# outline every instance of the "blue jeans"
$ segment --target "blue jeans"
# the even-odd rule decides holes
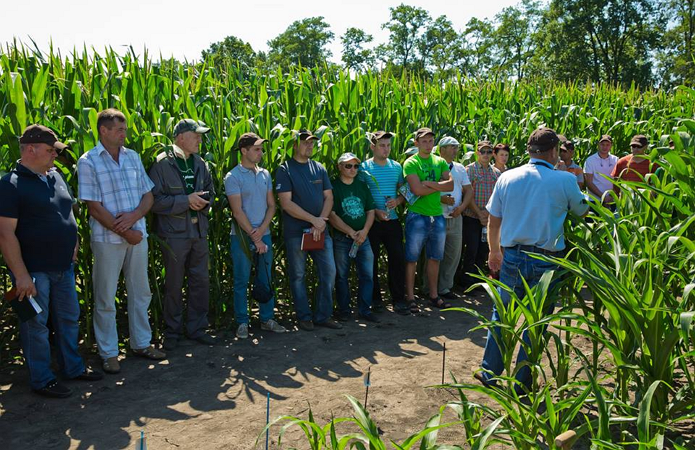
[[[298,320],[303,321],[312,321],[312,316],[315,323],[323,323],[330,319],[333,311],[333,290],[335,282],[336,270],[335,266],[332,240],[326,231],[324,248],[320,250],[302,251],[301,246],[302,236],[294,237],[285,237],[285,244],[288,267],[290,287]],[[306,289],[305,275],[307,255],[311,256],[317,271],[319,280],[316,292],[316,311],[312,313]]]
[[[20,336],[23,352],[30,374],[30,384],[33,389],[41,389],[48,383],[56,378],[51,369],[51,351],[47,323],[50,316],[56,338],[55,342],[57,361],[65,378],[74,378],[81,374],[85,368],[83,360],[78,351],[78,341],[80,308],[76,292],[74,271],[72,263],[67,271],[45,272],[31,272],[30,276],[34,278],[37,292],[35,299],[43,311],[29,320],[20,324]]]
[[[350,249],[353,244],[353,239],[343,235],[338,235],[333,238],[334,244],[334,254],[336,269],[336,297],[340,313],[350,313],[350,289],[348,283],[348,279],[353,258],[348,257]],[[358,279],[358,312],[362,315],[369,315],[371,310],[373,292],[374,258],[369,239],[366,239],[360,246],[354,261],[357,269]]]
[[[538,284],[542,275],[549,270],[555,270],[559,267],[554,264],[533,258],[515,247],[504,249],[504,256],[498,281],[513,289],[520,301],[525,295],[522,278],[532,287]],[[498,376],[504,371],[504,365],[501,352],[505,350],[500,347],[494,336],[499,336],[499,326],[489,329],[482,363],[482,367]],[[531,385],[531,372],[529,366],[524,366],[517,372],[516,379],[529,389]],[[523,346],[519,350],[517,358],[517,365],[529,358]],[[499,289],[500,296],[505,305],[509,303],[510,294],[505,290]],[[499,322],[500,317],[493,303],[493,311],[491,320]],[[554,301],[547,306],[546,314],[550,314],[554,309]],[[524,342],[530,343],[527,330],[522,335]],[[488,380],[493,377],[487,373],[482,373],[483,377]],[[554,280],[549,287],[550,291],[559,280]]]
[[[405,221],[405,257],[407,262],[417,262],[424,246],[427,258],[439,261],[443,259],[444,255],[446,236],[446,223],[443,215],[433,216],[426,216],[408,211]]]
[[[251,261],[241,248],[242,242],[237,235],[230,235],[230,241],[231,253],[233,264],[234,294],[234,313],[237,324],[249,324],[249,311],[247,294],[248,290],[252,264]],[[263,285],[269,288],[272,271],[273,254],[270,234],[263,236],[262,241],[269,247],[266,253],[258,255],[258,261],[259,267],[256,268],[255,282]],[[273,318],[274,314],[274,306],[275,298],[273,297],[269,302],[259,304],[260,314],[260,321],[265,322]],[[244,240],[250,244],[250,239]]]

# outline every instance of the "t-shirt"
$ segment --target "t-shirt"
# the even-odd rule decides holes
[[[491,215],[502,219],[500,234],[500,243],[502,247],[513,247],[517,245],[532,245],[551,251],[558,251],[565,249],[564,234],[564,221],[569,210],[579,216],[587,211],[588,205],[576,182],[575,176],[564,171],[554,170],[552,165],[544,161],[532,158],[529,164],[504,172],[499,178],[486,208]]]
[[[575,175],[578,183],[584,184],[584,176],[582,168],[577,164],[573,161],[572,161],[570,165],[567,168],[567,172],[571,173]]]
[[[272,190],[272,181],[269,173],[266,169],[260,168],[256,171],[250,170],[240,164],[235,167],[224,178],[225,195],[240,195],[241,199],[241,206],[244,213],[252,226],[256,228],[261,225],[264,219],[268,208],[267,199],[267,193]],[[235,226],[231,226],[231,236],[236,234]],[[270,234],[270,229],[267,229],[265,235]]]
[[[320,216],[324,203],[323,191],[333,189],[326,170],[320,163],[310,160],[306,163],[301,163],[292,158],[282,163],[277,169],[275,179],[275,189],[277,193],[292,192],[292,201],[305,211],[316,217]],[[313,226],[308,222],[293,218],[283,210],[283,231],[285,238],[300,237],[304,230]]]
[[[658,166],[654,163],[647,159],[642,159],[639,161],[633,161],[633,155],[629,154],[619,159],[612,172],[611,173],[611,177],[627,181],[643,181],[644,177],[649,173],[654,173]]]
[[[444,159],[432,153],[429,158],[421,158],[419,154],[415,154],[407,159],[403,166],[404,177],[407,179],[408,175],[416,174],[420,181],[440,181],[443,173],[449,171],[448,165]],[[409,211],[426,216],[437,216],[442,215],[442,210],[440,204],[440,196],[439,192],[435,192],[418,198],[414,204],[409,207]]]
[[[0,216],[9,218],[18,219],[15,233],[19,243],[24,264],[29,272],[41,272],[64,271],[70,267],[77,240],[77,226],[72,210],[74,200],[67,185],[60,174],[54,169],[50,170],[44,178],[18,163],[15,169],[0,179]]]
[[[338,178],[332,180],[334,201],[333,210],[346,224],[356,231],[363,229],[366,222],[366,212],[375,209],[375,205],[370,191],[365,182],[355,178],[351,184],[346,184]]]
[[[463,187],[471,184],[464,166],[456,161],[448,164],[450,172],[454,182],[454,187],[453,191],[445,192],[440,192],[441,196],[451,195],[454,200],[454,205],[441,204],[442,214],[447,218],[451,218],[451,212],[456,208],[460,206],[463,199]]]
[[[373,158],[361,163],[359,179],[366,183],[370,190],[375,204],[375,209],[386,211],[386,198],[396,199],[397,195],[397,188],[404,183],[403,170],[401,164],[388,158],[383,166],[376,163]],[[390,219],[397,219],[397,214],[395,210],[391,210],[389,214]]]
[[[618,160],[617,155],[609,154],[607,158],[601,158],[597,152],[587,158],[584,165],[584,173],[593,175],[593,183],[602,194],[606,191],[612,188],[612,183],[608,180],[611,178],[611,174]],[[604,178],[604,175],[609,178]]]

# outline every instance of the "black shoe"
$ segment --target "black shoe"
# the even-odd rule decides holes
[[[96,371],[90,367],[86,367],[81,374],[73,378],[74,380],[93,381],[97,381],[103,379],[104,375],[102,372]]]
[[[348,312],[340,312],[335,315],[336,320],[340,321],[341,322],[346,322],[350,320],[350,313]]]
[[[305,331],[313,331],[314,329],[314,325],[312,321],[299,321],[299,328]]]
[[[370,314],[362,315],[364,314],[359,314],[359,318],[360,318],[366,321],[374,323],[379,323],[381,322],[379,318],[374,314],[372,313],[368,313]]]
[[[217,344],[217,339],[206,333],[205,333],[191,339],[197,342],[204,345],[212,346]]]
[[[373,302],[372,307],[372,312],[376,313],[380,313],[384,311],[386,309],[381,301],[378,302]]]
[[[458,300],[459,298],[459,296],[452,291],[450,291],[448,292],[443,294],[439,294],[440,297],[449,300]]]
[[[404,315],[410,315],[410,310],[407,303],[403,302],[396,302],[394,305],[394,310],[397,314]]]
[[[69,397],[73,393],[70,389],[54,379],[48,383],[41,389],[34,389],[33,391],[38,394],[45,397],[54,398],[65,398]]]
[[[329,319],[324,322],[318,322],[314,324],[317,326],[333,329],[341,329],[344,327],[339,323],[337,322],[332,319]]]
[[[163,347],[165,351],[172,351],[178,347],[178,338],[176,337],[166,337],[163,344]]]

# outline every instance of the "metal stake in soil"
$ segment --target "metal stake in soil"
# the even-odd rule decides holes
[[[370,366],[364,376],[363,381],[366,388],[365,393],[365,397],[364,406],[365,410],[367,407],[368,395],[369,387],[371,383],[370,382],[371,366]]]
[[[271,393],[267,392],[267,401],[266,422],[266,427],[268,426],[269,422],[270,402],[270,394]],[[266,428],[266,439],[265,446],[266,450],[268,450],[269,442],[269,430],[270,429]]]
[[[441,384],[444,384],[445,368],[446,348],[446,342],[444,342],[443,345],[443,350],[442,365],[442,369]]]

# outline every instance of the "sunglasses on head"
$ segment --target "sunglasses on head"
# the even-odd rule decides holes
[[[359,168],[359,164],[343,164],[343,167],[347,169],[357,169]]]

